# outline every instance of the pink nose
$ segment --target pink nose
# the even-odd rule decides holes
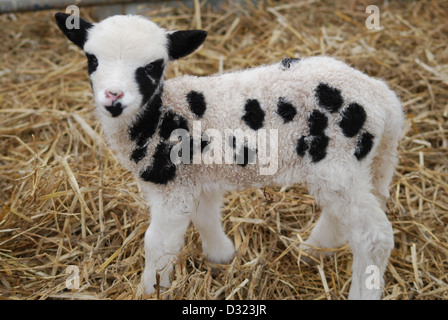
[[[111,101],[115,101],[123,97],[124,95],[125,94],[121,91],[111,91],[107,90],[105,94],[106,94],[106,98],[110,99]]]

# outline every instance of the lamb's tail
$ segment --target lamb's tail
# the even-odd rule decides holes
[[[390,195],[389,190],[391,181],[393,177],[396,166],[398,162],[398,151],[399,141],[404,127],[405,119],[405,114],[400,101],[396,95],[391,90],[392,95],[385,101],[387,112],[387,117],[385,120],[385,124],[384,131],[377,149],[377,154],[373,161],[372,167],[374,192],[380,202],[384,211],[386,208],[386,203]]]

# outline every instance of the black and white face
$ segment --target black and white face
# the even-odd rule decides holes
[[[114,16],[94,25],[88,32],[88,36],[83,48],[88,60],[88,69],[94,94],[95,104],[99,112],[115,117],[132,115],[157,92],[162,82],[166,63],[168,62],[167,37],[164,30],[158,27],[149,20],[128,16]]]
[[[166,64],[171,60],[179,58],[191,53],[205,41],[206,32],[197,30],[167,32],[152,22],[140,16],[112,16],[98,23],[92,24],[80,18],[80,29],[68,29],[65,22],[68,15],[58,12],[56,19],[60,28],[67,38],[84,50],[88,61],[88,70],[92,86],[96,108],[100,114],[114,118],[123,118],[132,117],[160,91],[162,87]]]

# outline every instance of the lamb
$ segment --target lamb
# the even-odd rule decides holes
[[[232,259],[236,248],[223,231],[220,219],[220,210],[225,192],[251,187],[258,188],[269,185],[282,186],[304,183],[323,211],[303,249],[313,256],[320,255],[319,248],[336,248],[348,242],[353,252],[353,275],[348,299],[380,299],[382,294],[383,276],[394,243],[392,227],[384,212],[389,193],[389,187],[398,158],[397,148],[404,122],[404,113],[399,100],[383,81],[374,79],[338,60],[325,56],[301,58],[285,58],[281,62],[240,71],[202,77],[185,76],[164,80],[167,62],[189,55],[201,46],[206,37],[206,32],[199,30],[166,31],[142,16],[112,16],[98,23],[91,23],[81,19],[79,29],[69,29],[66,24],[67,14],[57,13],[55,17],[58,25],[67,38],[84,51],[88,61],[88,67],[97,113],[107,140],[122,164],[133,173],[150,208],[151,222],[145,236],[145,268],[142,279],[147,294],[152,293],[157,280],[162,287],[170,287],[169,275],[177,254],[184,244],[184,236],[191,221],[198,230],[203,244],[203,253],[211,262],[224,263]],[[372,267],[377,271],[379,285],[369,285]]]

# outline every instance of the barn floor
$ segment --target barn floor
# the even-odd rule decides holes
[[[347,246],[340,249],[334,258],[319,261],[313,267],[300,262],[298,246],[309,234],[321,211],[303,187],[254,189],[228,194],[223,212],[224,227],[239,251],[229,265],[214,265],[203,258],[198,233],[191,227],[174,272],[174,281],[167,291],[148,296],[141,295],[138,289],[144,264],[143,236],[150,219],[133,177],[118,164],[115,157],[106,147],[99,126],[92,112],[92,98],[84,55],[61,35],[53,19],[54,11],[0,15],[0,226],[0,299],[346,299],[351,281],[351,252]],[[184,74],[204,75],[280,61],[284,57],[329,54],[346,61],[369,75],[385,79],[401,98],[408,117],[400,148],[400,162],[392,185],[387,214],[394,227],[395,245],[385,276],[385,299],[448,299],[448,2],[432,0],[412,1],[390,1],[386,7],[379,1],[328,1],[260,1],[258,6],[227,3],[221,12],[203,2],[201,8],[163,7],[146,12],[155,21],[167,29],[204,28],[209,35],[202,49],[189,57],[174,63],[169,67],[168,77]],[[381,13],[380,30],[366,29],[366,6],[377,3]],[[80,276],[79,289],[67,289],[67,283],[71,284],[69,266],[78,268]],[[80,11],[83,17],[93,20],[87,9]]]

